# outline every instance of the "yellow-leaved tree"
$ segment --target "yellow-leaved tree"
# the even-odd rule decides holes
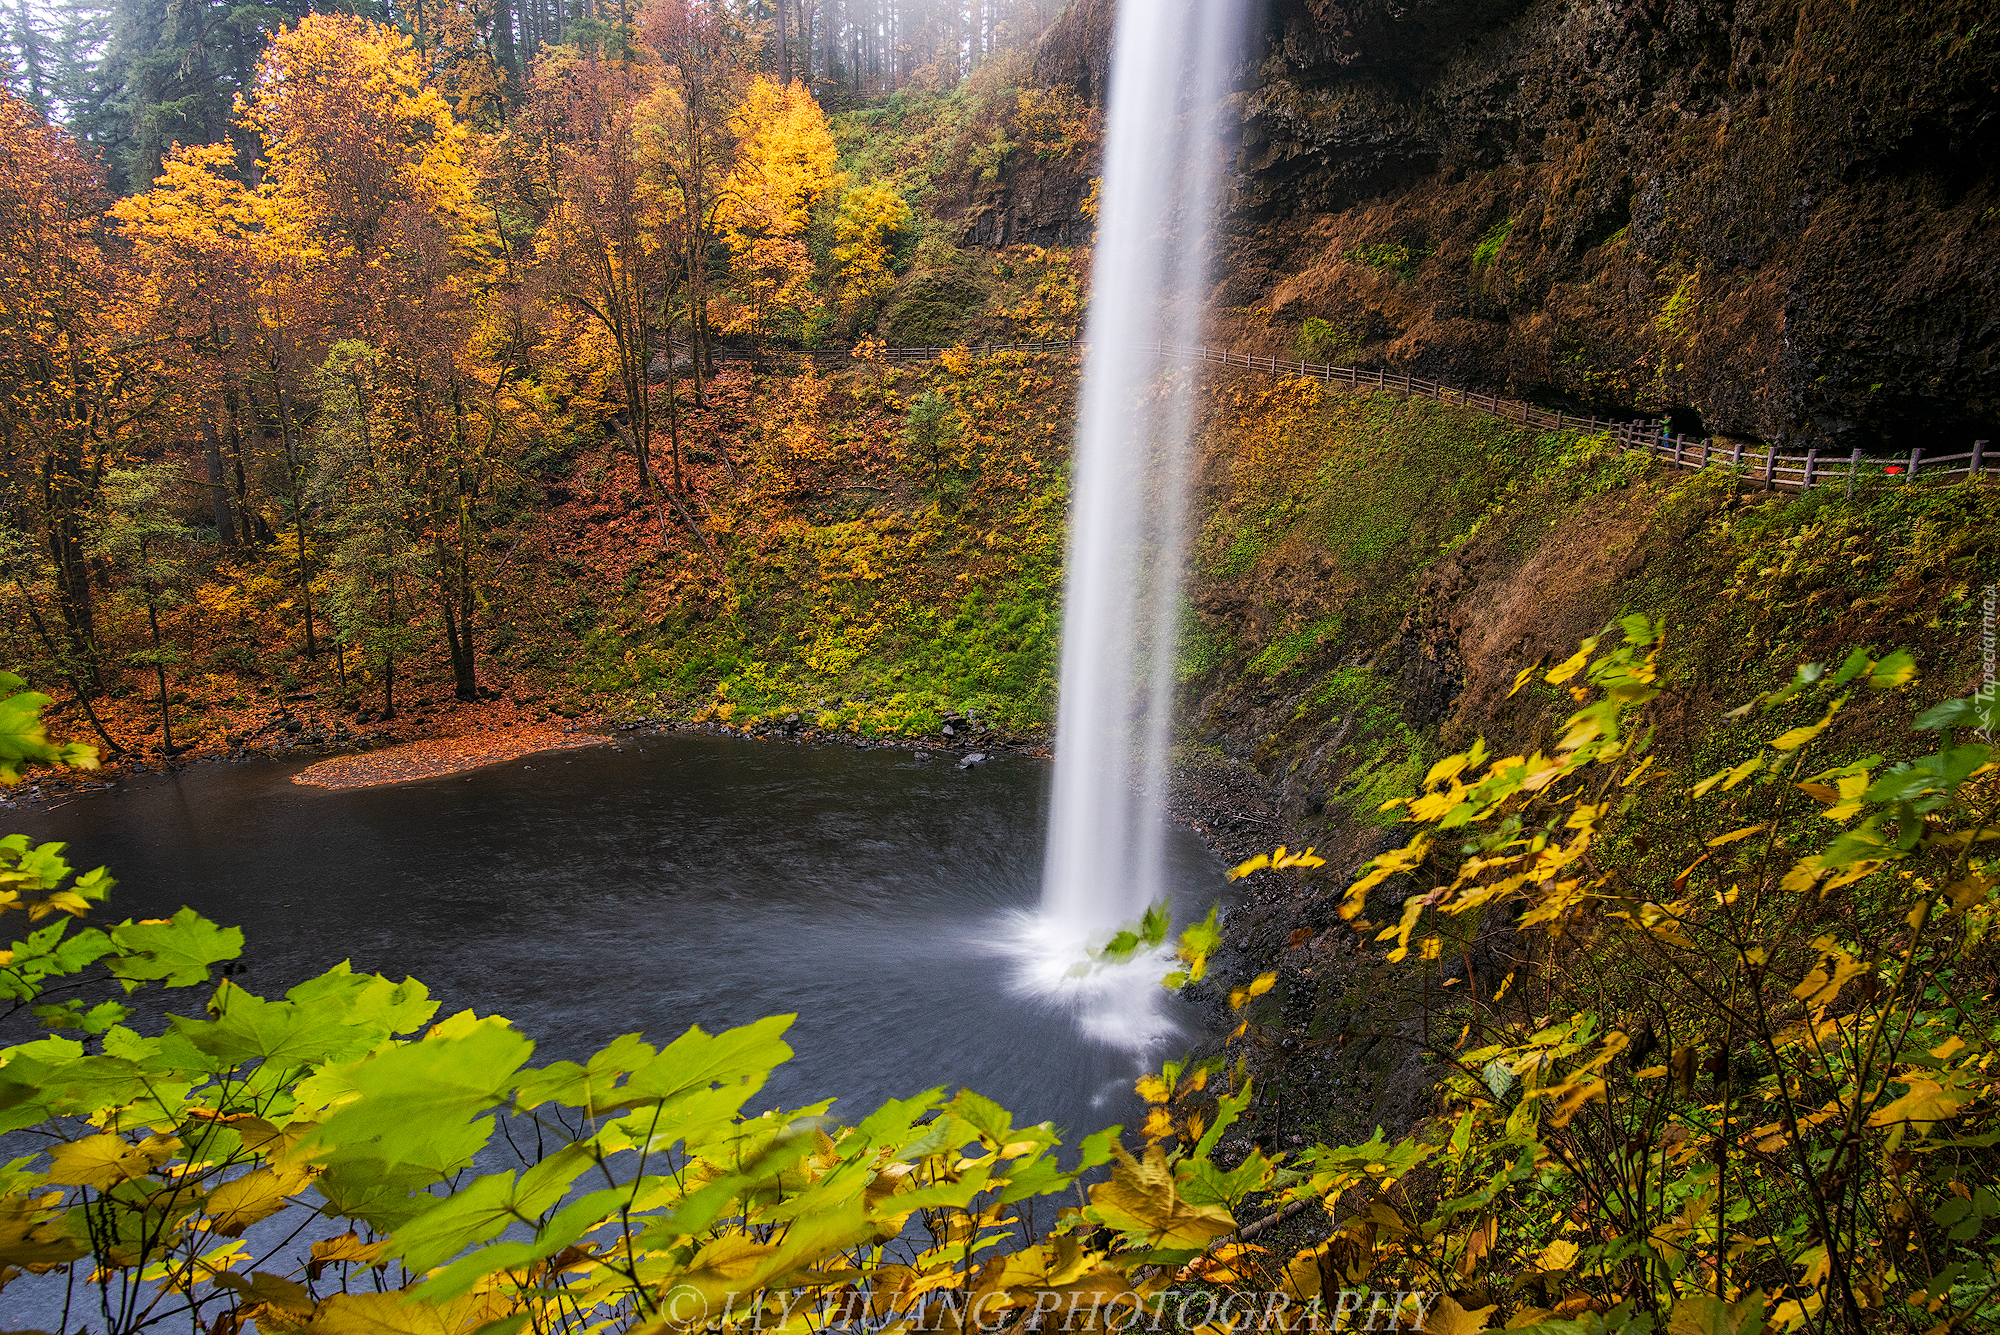
[[[390,228],[414,212],[451,225],[455,238],[470,241],[474,181],[466,157],[466,135],[443,96],[426,82],[424,66],[409,38],[394,28],[345,15],[311,15],[273,38],[261,63],[253,96],[238,110],[243,123],[261,136],[264,146],[262,194],[267,204],[267,228],[274,243],[289,245],[305,256],[365,256],[388,241]]]
[[[834,223],[835,245],[832,254],[840,289],[843,316],[851,323],[858,323],[863,310],[893,287],[892,245],[912,225],[913,215],[909,205],[892,185],[878,178],[850,188],[843,197]]]
[[[132,252],[154,342],[174,348],[185,367],[184,410],[204,436],[220,531],[239,521],[245,540],[277,530],[291,551],[306,655],[320,651],[314,583],[320,561],[315,529],[325,518],[310,501],[312,381],[330,345],[356,333],[389,353],[383,365],[409,369],[407,442],[463,439],[461,425],[494,381],[468,366],[469,329],[476,313],[487,239],[476,213],[466,133],[429,79],[430,65],[398,29],[346,15],[312,15],[273,36],[237,117],[261,142],[260,181],[253,191],[235,182],[233,156],[226,146],[176,150],[151,190],[114,208]],[[463,560],[440,561],[447,641],[462,696],[472,690],[470,635],[463,627],[474,601]],[[446,492],[431,509],[457,516],[466,469],[429,469]],[[268,529],[249,487],[261,471],[275,480]]]
[[[812,208],[838,184],[835,147],[821,109],[801,82],[782,87],[758,75],[734,117],[740,145],[724,191],[720,216],[738,284],[748,300],[740,318],[724,330],[769,335],[777,322],[798,326],[809,302],[813,264],[805,239]]]
[[[428,587],[416,604],[437,609],[459,699],[475,698],[474,623],[480,609],[485,546],[475,517],[502,467],[500,457],[512,436],[501,374],[474,351],[474,324],[491,279],[488,238],[476,211],[466,133],[439,92],[426,84],[425,64],[408,37],[391,27],[340,15],[314,15],[273,38],[241,119],[264,140],[260,238],[278,285],[314,296],[313,306],[289,308],[307,328],[288,327],[286,306],[266,307],[291,507],[286,518],[297,541],[301,588],[310,590],[313,560],[306,530],[317,513],[305,496],[314,460],[290,399],[317,379],[327,349],[344,336],[358,335],[379,352],[371,361],[369,416],[381,419],[372,441],[377,467],[396,469],[410,486],[406,523],[422,558],[420,575]]]

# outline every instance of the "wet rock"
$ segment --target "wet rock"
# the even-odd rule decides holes
[[[967,770],[986,761],[988,757],[984,752],[974,752],[959,760],[956,767],[960,770]]]
[[[1989,325],[2000,283],[2000,247],[1989,228],[1967,224],[1992,202],[1996,171],[1993,98],[1967,90],[1991,86],[1994,33],[1963,36],[1943,12],[1856,5],[1805,26],[1780,5],[1573,6],[1478,0],[1273,0],[1230,103],[1238,151],[1218,269],[1228,274],[1218,302],[1261,306],[1285,329],[1319,316],[1351,330],[1361,363],[1623,413],[1667,413],[1693,430],[1830,448],[1966,450],[1994,421],[1996,348]],[[1035,78],[1101,100],[1107,83],[1116,0],[1076,0],[1039,45]],[[974,239],[992,244],[1020,238],[1048,192],[1042,168],[1023,153],[974,220]],[[1662,302],[1675,295],[1685,319],[1661,321]],[[1787,126],[1782,149],[1767,127]]]

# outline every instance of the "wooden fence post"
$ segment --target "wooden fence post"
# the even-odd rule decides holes
[[[1804,466],[1801,487],[1801,491],[1809,490],[1813,484],[1813,479],[1816,462],[1817,447],[1809,447]]]
[[[1776,487],[1775,479],[1777,455],[1776,443],[1772,442],[1767,444],[1765,472],[1764,479],[1764,489],[1767,493],[1775,491]]]
[[[1974,441],[1970,466],[1968,472],[1969,480],[1978,480],[1983,470],[1983,460],[1984,448],[1989,442],[1983,439]]]
[[[1912,448],[1909,465],[1909,470],[1906,481],[1906,485],[1913,485],[1916,480],[1921,458],[1923,452],[1921,447]]]
[[[1858,446],[1853,448],[1850,458],[1850,465],[1847,476],[1846,487],[1846,496],[1851,500],[1853,493],[1861,459],[1861,451]]]
[[[1673,465],[1677,468],[1683,467],[1684,434],[1676,434],[1674,438]]]

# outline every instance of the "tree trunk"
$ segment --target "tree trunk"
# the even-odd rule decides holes
[[[152,589],[148,586],[147,611],[153,647],[162,723],[162,754],[170,758],[174,753],[171,731],[170,706],[157,610]]]
[[[443,590],[442,605],[449,657],[454,677],[456,698],[466,703],[478,699],[473,658],[472,629],[468,612],[462,624],[454,605],[453,591],[448,588]]]
[[[317,649],[303,489],[304,467],[302,452],[296,444],[291,398],[280,371],[277,381],[279,427],[287,461],[287,474],[295,529],[302,609],[305,621],[304,653],[308,660],[316,657]]]
[[[517,56],[511,0],[495,0],[492,20],[497,63],[505,70],[509,77],[519,79],[521,68]]]
[[[249,504],[244,446],[238,422],[238,402],[236,393],[232,388],[225,397],[232,460],[235,507],[242,542],[247,545],[269,541],[269,535],[262,519]]]
[[[699,276],[701,241],[697,234],[691,242],[690,259],[690,277],[687,303],[689,327],[689,348],[693,382],[695,408],[705,407],[703,375],[703,361],[700,337],[701,324],[699,290],[700,283]]]
[[[79,703],[96,733],[112,754],[121,754],[126,750],[110,736],[92,706],[90,697],[67,655],[59,648],[39,613],[24,582],[17,578],[15,582],[31,622],[49,654],[69,681]]]
[[[384,689],[382,717],[386,720],[396,717],[393,701],[393,687],[395,664],[393,641],[389,641],[384,647]],[[385,607],[384,627],[389,635],[395,635],[396,580],[392,569],[388,577]]]
[[[225,479],[220,446],[212,414],[204,412],[201,424],[201,431],[204,443],[207,485],[219,538],[224,545],[233,546],[237,539],[235,520],[231,510],[228,485]]]
[[[55,570],[55,584],[66,636],[82,677],[92,695],[104,689],[97,658],[94,631],[94,607],[82,522],[87,497],[81,476],[82,462],[79,451],[73,448],[53,451],[44,464],[43,499],[46,544]]]
[[[685,494],[686,488],[682,444],[678,412],[674,360],[672,323],[670,318],[667,328],[665,342],[666,347],[667,375],[665,383],[675,491]]]

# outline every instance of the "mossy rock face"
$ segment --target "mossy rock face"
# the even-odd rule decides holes
[[[984,307],[987,295],[976,283],[958,274],[932,272],[915,276],[889,308],[884,321],[884,336],[890,345],[906,347],[947,346],[958,342],[970,317]]]

